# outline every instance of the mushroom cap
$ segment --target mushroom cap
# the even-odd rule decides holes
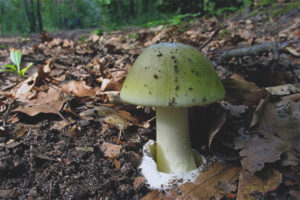
[[[225,92],[223,85],[209,60],[204,57],[197,49],[191,46],[180,43],[158,43],[160,44],[153,45],[145,49],[142,54],[140,54],[131,68],[122,87],[120,94],[121,99],[126,102],[137,105],[169,107],[187,107],[208,104],[224,98]]]

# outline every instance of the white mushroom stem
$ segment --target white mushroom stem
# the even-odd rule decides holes
[[[160,107],[156,107],[156,120],[157,128],[156,132],[157,136],[157,140],[156,159],[158,170],[162,172],[169,173],[179,172],[184,173],[194,169],[197,167],[195,161],[191,147],[189,133],[188,112],[188,108],[178,108]]]

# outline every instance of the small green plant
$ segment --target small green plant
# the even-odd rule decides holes
[[[130,34],[130,37],[134,39],[136,39],[138,35],[135,31],[134,33]]]
[[[88,36],[84,35],[80,37],[79,40],[81,42],[86,42],[87,38],[87,37]]]
[[[169,18],[165,19],[156,20],[152,21],[146,23],[145,27],[154,27],[160,25],[169,25],[173,26],[180,25],[182,22],[187,21],[187,22],[191,21],[196,18],[202,15],[201,14],[200,12],[196,13],[193,14],[191,13],[175,15]]]
[[[176,15],[174,16],[170,19],[169,19],[168,23],[169,21],[170,25],[177,25],[181,24],[182,21],[189,18],[195,18],[200,16],[202,14],[199,12],[197,13],[191,14],[191,13]]]
[[[90,33],[100,36],[104,35],[103,34],[103,29],[102,28],[99,28],[94,30]]]
[[[21,69],[21,62],[22,54],[20,50],[16,50],[14,49],[10,51],[10,58],[13,64],[8,64],[0,67],[5,67],[1,69],[0,68],[0,72],[11,72],[16,74],[20,76],[25,76],[26,71],[33,65],[33,63],[29,63],[25,68]]]

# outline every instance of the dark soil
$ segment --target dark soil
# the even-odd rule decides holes
[[[100,148],[101,144],[104,140],[108,141],[119,132],[117,131],[112,131],[104,137],[100,136],[101,125],[97,120],[81,121],[81,130],[74,135],[67,136],[67,130],[60,132],[51,128],[52,120],[45,120],[40,123],[37,129],[28,128],[24,136],[5,145],[2,144],[8,142],[10,133],[1,134],[0,161],[0,178],[1,182],[0,199],[139,199],[146,194],[148,190],[144,184],[134,188],[133,183],[136,177],[140,176],[138,168],[141,160],[143,144],[147,141],[149,136],[153,135],[153,130],[131,130],[131,135],[125,132],[122,138],[126,144],[122,146],[121,153],[116,159],[120,162],[120,169],[117,169],[113,161],[106,158]],[[92,147],[88,151],[75,149],[76,147]],[[135,138],[138,137],[139,141],[130,142],[131,138]]]

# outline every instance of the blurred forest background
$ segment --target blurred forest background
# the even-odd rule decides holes
[[[81,29],[97,28],[98,34],[105,30],[115,30],[124,27],[136,26],[149,27],[169,23],[173,25],[179,24],[184,18],[201,16],[206,15],[216,15],[220,16],[221,14],[243,9],[252,4],[255,0],[162,0],[40,0],[0,0],[0,34],[5,35],[18,33],[25,34],[35,32],[65,30],[80,28]],[[277,1],[271,0],[263,0],[263,2],[271,3]]]

